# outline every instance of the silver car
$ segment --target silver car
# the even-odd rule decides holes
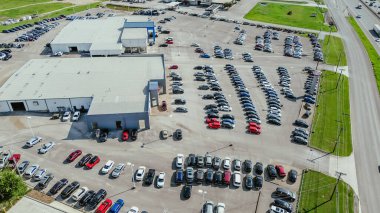
[[[39,153],[44,154],[46,153],[55,146],[55,142],[48,142],[48,143],[41,145],[43,146],[39,149],[38,150]]]
[[[38,181],[42,179],[47,173],[47,169],[40,169],[34,174],[33,179],[34,181]]]
[[[119,177],[121,173],[122,173],[125,168],[125,164],[121,163],[119,163],[112,172],[111,175],[114,179],[115,178]]]
[[[34,164],[32,165],[25,171],[24,176],[27,178],[29,178],[34,177],[32,176],[36,173],[40,166],[38,164]]]

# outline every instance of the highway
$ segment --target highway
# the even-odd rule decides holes
[[[357,172],[361,209],[363,213],[374,213],[379,212],[380,206],[379,198],[380,196],[380,180],[378,167],[380,163],[380,108],[380,100],[373,72],[367,55],[359,39],[345,17],[346,7],[342,1],[336,0],[327,0],[326,3],[332,13],[333,17],[344,40],[348,59],[350,82],[351,127],[353,144],[355,156],[355,161]]]
[[[376,16],[364,5],[363,4],[362,9],[356,9],[356,7],[359,3],[361,1],[355,0],[357,1],[347,0],[341,0],[344,2],[341,6],[340,4],[340,9],[343,9],[348,7],[349,12],[355,17],[359,15],[363,16],[360,18],[355,18],[364,32],[365,32],[367,37],[368,37],[372,44],[376,49],[379,55],[380,53],[380,42],[377,42],[374,40],[380,37],[374,33],[373,28],[374,24],[380,24],[380,19]]]

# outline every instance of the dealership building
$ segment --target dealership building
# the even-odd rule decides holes
[[[155,23],[144,17],[136,17],[109,17],[105,19],[97,19],[75,20],[65,26],[50,44],[53,53],[59,52],[68,53],[76,53],[81,52],[88,53],[92,56],[114,56],[120,55],[123,53],[146,53],[150,42],[155,42]]]
[[[30,60],[9,78],[0,89],[0,112],[9,113],[16,111],[45,112],[80,111],[88,113],[84,117],[90,130],[91,129],[105,128],[110,129],[150,129],[149,115],[152,106],[158,105],[159,94],[166,93],[166,86],[164,56],[160,54],[148,54],[144,55],[115,57],[36,59]]]

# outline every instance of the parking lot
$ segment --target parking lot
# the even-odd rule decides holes
[[[240,31],[235,29],[236,24],[188,16],[172,12],[168,12],[158,17],[151,17],[155,21],[175,15],[176,19],[164,24],[157,24],[170,31],[169,35],[159,34],[156,46],[147,48],[149,53],[164,53],[166,66],[175,64],[180,67],[175,71],[182,76],[184,94],[171,94],[166,99],[169,103],[176,98],[182,98],[186,100],[187,113],[173,113],[174,105],[168,104],[172,108],[166,113],[155,112],[151,117],[151,129],[139,133],[137,142],[121,142],[119,138],[122,132],[111,132],[109,141],[99,144],[87,129],[84,116],[79,122],[62,122],[58,120],[49,120],[50,115],[36,114],[4,116],[0,118],[1,132],[3,136],[2,145],[16,153],[22,154],[22,160],[28,160],[39,165],[55,175],[54,181],[43,191],[47,192],[54,183],[62,178],[68,178],[69,182],[79,181],[81,185],[96,191],[102,188],[108,191],[107,197],[115,201],[121,197],[126,202],[124,210],[134,206],[149,212],[199,212],[204,202],[208,200],[225,203],[227,212],[256,212],[266,212],[273,201],[272,193],[279,185],[296,193],[300,183],[300,175],[295,184],[290,184],[286,178],[270,180],[266,177],[261,192],[239,188],[201,184],[193,186],[191,198],[187,200],[180,196],[183,186],[177,186],[173,183],[175,170],[174,161],[179,152],[187,156],[191,153],[203,156],[207,153],[221,158],[230,157],[231,159],[252,160],[253,164],[263,162],[264,166],[282,164],[287,172],[291,169],[296,169],[298,173],[309,164],[307,160],[312,155],[308,147],[289,142],[291,133],[294,128],[292,124],[299,116],[303,99],[291,101],[279,95],[282,106],[281,127],[266,123],[267,105],[264,92],[260,88],[251,68],[255,65],[261,66],[268,80],[279,94],[281,87],[276,69],[280,66],[287,68],[292,81],[291,87],[296,97],[304,96],[303,86],[308,74],[302,71],[305,66],[314,66],[312,48],[308,38],[301,37],[304,56],[300,59],[283,56],[285,36],[292,35],[281,31],[278,40],[272,40],[273,53],[254,50],[256,35],[264,35],[265,29],[242,25],[238,27],[246,30],[246,38],[243,45],[233,44]],[[194,81],[193,68],[198,65],[211,65],[227,100],[232,108],[231,114],[235,116],[235,129],[206,129],[204,106],[214,101],[202,100],[202,96],[213,92],[197,89],[201,82]],[[246,133],[247,124],[236,92],[224,68],[225,64],[233,64],[236,68],[249,91],[262,122],[260,135]],[[0,69],[2,83],[28,59],[50,57],[42,54],[44,45],[53,39],[67,21],[61,21],[60,25],[44,35],[37,41],[30,43],[15,53],[11,64],[7,62]],[[132,190],[132,172],[140,166],[156,169],[156,176],[161,170],[166,173],[165,186],[160,189],[153,186],[142,186],[141,182],[137,182],[136,189]],[[214,58],[200,58],[199,53],[194,52],[194,47],[189,46],[197,42],[206,53],[213,55],[213,46],[218,45],[232,50],[234,60]],[[108,160],[114,160],[116,165],[121,162],[129,165],[118,179],[113,179],[106,175],[98,174],[101,168]],[[88,153],[100,156],[100,163],[90,170],[74,166],[83,155]],[[183,140],[175,141],[170,137],[166,140],[160,140],[160,132],[164,128],[171,134],[177,129],[183,129]],[[29,149],[22,148],[26,141],[32,136],[32,132],[37,135],[43,137],[43,142]],[[38,154],[37,150],[42,144],[49,141],[56,141],[56,146],[46,154]],[[67,156],[73,151],[79,149],[84,153],[74,163],[63,163]],[[168,36],[173,37],[173,43],[165,47],[158,47]],[[254,62],[245,62],[242,57],[243,52],[251,53]],[[69,205],[76,205],[69,199],[61,201]],[[37,183],[27,182],[31,187]]]

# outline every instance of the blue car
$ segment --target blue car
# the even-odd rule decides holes
[[[311,99],[306,97],[305,99],[304,97],[304,102],[311,104],[315,104],[315,100]]]
[[[111,213],[118,213],[123,206],[124,205],[124,201],[122,199],[118,199],[113,205],[108,212]]]
[[[222,119],[222,121],[226,123],[235,124],[235,121],[231,119]]]
[[[238,96],[241,97],[250,97],[250,95],[246,93],[242,93]]]
[[[179,184],[183,183],[184,180],[183,179],[184,177],[183,170],[180,169],[176,171],[176,176],[175,181],[178,185]]]
[[[202,58],[208,58],[212,57],[208,54],[204,53],[199,56]]]

